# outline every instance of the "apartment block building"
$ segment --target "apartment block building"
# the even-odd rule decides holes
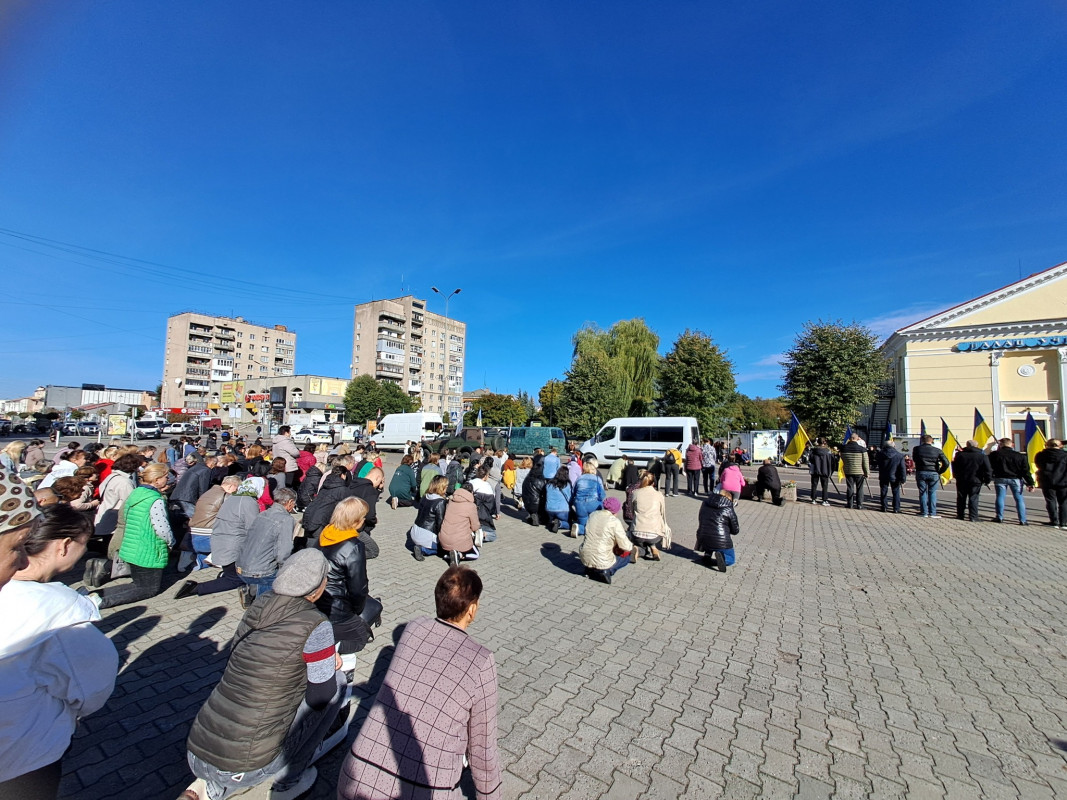
[[[204,411],[208,408],[212,381],[255,380],[294,375],[297,334],[283,325],[262,325],[250,322],[241,317],[232,318],[212,316],[193,312],[184,312],[168,318],[162,388],[161,407],[170,410]]]
[[[465,323],[426,311],[426,300],[409,295],[395,299],[373,301],[355,306],[351,376],[369,375],[398,384],[408,395],[421,399],[421,409],[430,412],[461,413],[465,355],[466,327]]]

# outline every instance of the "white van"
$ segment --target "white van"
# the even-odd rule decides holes
[[[596,435],[580,445],[582,454],[594,454],[600,463],[607,463],[621,457],[630,457],[640,463],[646,463],[654,457],[662,457],[667,449],[675,448],[684,453],[689,443],[700,442],[699,427],[696,419],[691,417],[647,417],[643,418],[617,418],[609,420]]]
[[[410,441],[418,442],[436,437],[443,427],[441,415],[427,412],[415,412],[403,414],[391,414],[384,416],[370,438],[378,449],[402,451],[406,443]]]

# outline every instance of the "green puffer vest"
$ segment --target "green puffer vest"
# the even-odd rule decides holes
[[[235,632],[230,658],[222,678],[196,717],[188,738],[188,750],[209,764],[223,771],[240,772],[264,767],[277,757],[306,690],[307,678],[303,649],[311,632],[327,618],[303,597],[289,597],[269,593],[260,596],[248,610]]]
[[[167,544],[156,535],[150,520],[150,510],[154,502],[164,502],[161,494],[155,488],[140,486],[132,492],[123,507],[122,513],[125,520],[125,528],[119,555],[127,563],[146,568],[161,569],[167,565],[169,554]]]

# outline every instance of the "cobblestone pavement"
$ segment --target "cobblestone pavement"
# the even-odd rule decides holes
[[[790,503],[781,508],[744,501],[739,506],[738,565],[724,575],[698,564],[692,548],[698,501],[683,496],[667,502],[676,545],[659,563],[642,561],[621,571],[610,587],[582,577],[574,540],[523,525],[511,507],[477,567],[486,588],[472,635],[495,651],[500,681],[500,743],[507,798],[852,797],[1067,797],[1067,632],[1063,592],[1067,582],[1067,533],[1043,527],[919,519],[912,498],[901,516]],[[189,724],[225,666],[225,646],[242,613],[233,594],[174,601],[174,585],[153,601],[107,612],[102,624],[121,652],[122,665],[115,694],[103,710],[84,721],[65,762],[62,798],[174,798],[190,780],[183,751]],[[432,589],[443,565],[434,558],[418,564],[403,546],[413,509],[390,510],[381,503],[376,534],[383,554],[369,565],[372,591],[386,603],[385,623],[356,668],[363,718],[387,662],[393,626],[433,610]],[[332,797],[343,748],[320,762],[320,776],[310,798]],[[246,797],[268,797],[264,786]]]

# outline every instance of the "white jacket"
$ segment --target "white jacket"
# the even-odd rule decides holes
[[[94,603],[63,584],[13,580],[0,590],[0,709],[0,783],[60,760],[69,745],[79,718],[91,714],[102,707],[113,692],[118,666],[118,655],[113,643],[90,623],[101,618]]]
[[[100,486],[100,503],[95,518],[95,534],[99,537],[114,534],[119,518],[119,512],[136,486],[133,478],[128,474],[117,470],[113,470]]]
[[[78,467],[74,462],[67,460],[63,460],[53,467],[51,471],[42,479],[37,488],[42,489],[51,487],[56,480],[62,477],[69,477],[74,475]]]

